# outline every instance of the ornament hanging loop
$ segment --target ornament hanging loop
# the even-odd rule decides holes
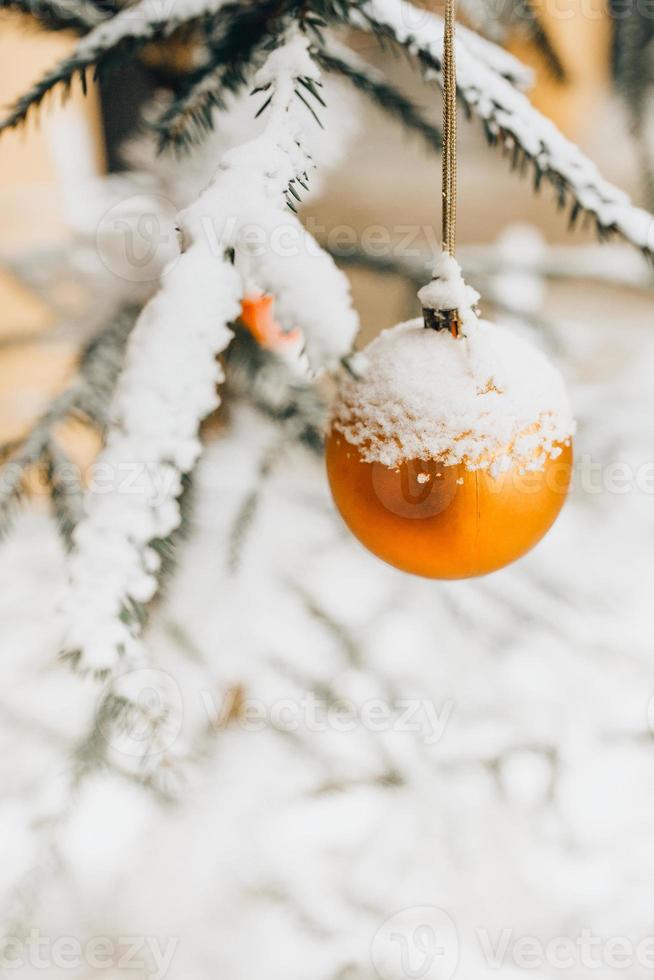
[[[456,239],[456,210],[457,176],[456,146],[457,140],[455,38],[455,0],[445,0],[444,33],[442,64],[443,112],[442,191],[442,247],[445,252],[454,258]],[[460,335],[460,319],[458,309],[445,309],[423,308],[423,314],[425,327],[438,330],[447,329],[455,338]]]

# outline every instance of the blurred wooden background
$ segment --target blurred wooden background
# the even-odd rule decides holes
[[[60,94],[46,104],[41,118],[31,117],[23,129],[3,134],[0,140],[0,256],[12,258],[28,248],[67,238],[65,204],[80,182],[103,171],[104,163],[103,141],[97,95],[93,88],[85,99],[77,82],[64,106]],[[71,370],[75,352],[63,341],[48,342],[47,331],[53,325],[52,312],[2,264],[0,268],[0,442],[13,437],[26,427]],[[42,74],[69,51],[74,43],[73,37],[41,31],[23,17],[4,12],[0,16],[0,99],[3,109],[28,88]]]

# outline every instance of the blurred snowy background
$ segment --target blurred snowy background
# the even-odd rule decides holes
[[[64,552],[35,474],[32,501],[0,548],[0,611],[3,630],[0,695],[0,899],[5,935],[0,976],[105,978],[323,980],[650,976],[654,967],[654,654],[652,647],[654,342],[650,269],[625,245],[598,246],[581,231],[567,238],[564,220],[512,176],[471,127],[461,133],[460,260],[489,311],[546,348],[567,377],[579,424],[574,491],[553,531],[533,553],[501,573],[474,582],[434,583],[409,578],[368,556],[343,528],[329,499],[321,459],[291,422],[280,430],[269,409],[276,392],[252,392],[235,365],[227,407],[206,429],[208,446],[194,485],[191,531],[146,635],[154,666],[124,677],[125,690],[140,692],[144,726],[102,727],[103,692],[59,663]],[[31,424],[72,371],[74,353],[100,319],[147,296],[174,240],[173,214],[205,180],[216,157],[248,124],[237,112],[197,155],[190,178],[155,161],[143,142],[125,152],[141,172],[103,177],[93,107],[75,98],[65,114],[51,117],[41,134],[3,150],[3,305],[0,359],[0,429],[9,441]],[[329,172],[304,214],[320,238],[341,249],[350,235],[370,235],[414,268],[428,259],[429,230],[438,225],[438,162],[384,122],[335,92],[331,109],[353,120],[343,147],[326,136],[314,150]],[[636,159],[621,111],[602,87],[600,54],[563,100],[543,81],[539,93],[614,180],[638,194]],[[351,278],[365,338],[416,312],[415,288],[397,276],[353,268]],[[106,232],[143,194],[157,219],[157,248],[142,276],[124,276],[122,246]],[[4,87],[38,43],[7,26]],[[69,424],[61,436],[79,461],[91,460],[97,444],[86,428]],[[307,415],[319,425],[320,407],[309,405]],[[164,687],[175,711],[162,711]]]

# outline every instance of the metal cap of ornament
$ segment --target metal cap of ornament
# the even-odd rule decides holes
[[[443,121],[442,184],[441,196],[442,202],[442,247],[445,252],[454,258],[456,238],[456,209],[457,175],[456,147],[457,141],[455,36],[455,0],[446,0],[445,7],[443,52],[441,68],[443,84]],[[423,306],[424,327],[437,330],[448,330],[455,338],[460,335],[461,321],[458,309]]]

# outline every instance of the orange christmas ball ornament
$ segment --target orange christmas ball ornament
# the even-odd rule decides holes
[[[427,328],[420,319],[384,332],[353,360],[357,376],[344,381],[336,401],[326,444],[326,462],[333,499],[350,530],[370,551],[399,569],[430,578],[451,579],[483,575],[509,564],[532,548],[553,524],[564,502],[571,481],[573,421],[561,377],[541,353],[507,329],[480,320],[472,309],[478,296],[463,283],[456,261],[444,255],[437,266],[437,278],[421,292]]]
[[[334,429],[327,439],[327,466],[334,501],[350,530],[371,552],[401,570],[429,578],[457,579],[483,575],[503,567],[531,550],[553,524],[563,504],[569,486],[572,462],[572,447],[564,445],[557,459],[548,459],[542,470],[524,473],[517,466],[494,478],[485,470],[469,471],[464,463],[448,465],[436,460],[410,460],[393,469],[364,459],[358,450]]]

